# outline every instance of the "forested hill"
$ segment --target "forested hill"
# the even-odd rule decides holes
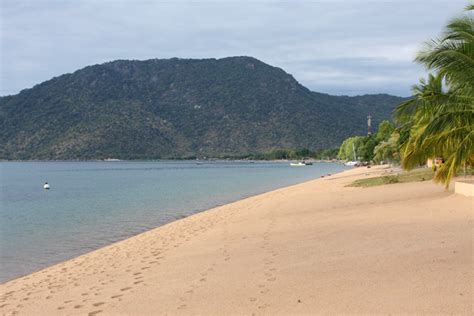
[[[352,97],[327,95],[310,91],[281,69],[271,66],[251,57],[231,57],[220,59],[157,59],[141,61],[121,60],[86,67],[71,74],[62,75],[22,91],[18,95],[0,97],[0,159],[97,159],[110,157],[124,159],[169,158],[197,156],[217,157],[264,152],[277,148],[307,148],[313,150],[338,146],[346,137],[366,133],[366,115],[373,114],[375,126],[381,120],[390,118],[392,110],[403,98],[383,94]]]

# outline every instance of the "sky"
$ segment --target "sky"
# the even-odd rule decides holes
[[[118,59],[185,58],[220,58],[230,56],[252,56],[268,64],[281,68],[292,75],[302,84],[311,90],[337,95],[351,95],[386,93],[402,96],[410,96],[410,88],[427,70],[413,62],[416,52],[421,49],[423,43],[440,35],[447,22],[468,4],[467,0],[294,0],[281,1],[261,0],[225,0],[211,1],[175,0],[165,1],[137,0],[0,0],[0,96],[11,95],[49,79],[88,66]]]

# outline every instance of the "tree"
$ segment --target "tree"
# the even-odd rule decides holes
[[[401,135],[397,132],[393,132],[387,141],[383,141],[378,144],[374,149],[374,162],[379,163],[387,161],[390,162],[395,162],[399,161],[399,149],[398,142]]]
[[[376,135],[376,139],[378,142],[387,141],[390,137],[395,128],[393,124],[390,122],[386,120],[384,120],[379,124],[378,129]]]
[[[466,165],[472,165],[474,161],[474,22],[470,14],[474,9],[474,5],[469,5],[467,9],[468,13],[454,19],[447,25],[446,30],[441,38],[427,43],[424,49],[417,54],[416,61],[422,64],[432,73],[428,75],[428,80],[421,79],[419,85],[413,87],[414,98],[396,107],[396,115],[397,121],[405,131],[409,130],[409,137],[402,144],[401,150],[402,166],[406,169],[411,169],[425,162],[428,157],[443,156],[446,162],[437,170],[435,181],[443,182],[448,186],[450,180],[457,170]]]
[[[364,161],[369,162],[373,160],[374,156],[374,150],[378,143],[375,136],[370,135],[368,136],[363,138],[363,142],[359,152],[360,158]]]
[[[364,144],[364,141],[365,137],[363,136],[353,136],[355,137],[350,137],[345,140],[340,147],[338,155],[338,158],[344,160],[352,160],[355,158],[357,161],[361,155],[361,149]],[[354,152],[355,150],[355,155],[356,157],[354,157]]]

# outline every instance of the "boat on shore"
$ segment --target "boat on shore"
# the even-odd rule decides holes
[[[358,161],[347,161],[347,162],[343,164],[346,166],[357,166],[361,163]]]
[[[362,165],[361,164],[361,162],[357,160],[357,157],[355,147],[353,143],[353,152],[354,160],[350,161],[348,161],[345,163],[343,164],[346,166],[350,166],[354,167]]]

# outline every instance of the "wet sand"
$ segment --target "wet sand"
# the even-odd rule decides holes
[[[361,168],[270,192],[206,211],[158,228],[73,259],[0,285],[0,313],[8,315],[62,315],[73,314],[96,315],[124,315],[200,314],[204,315],[247,314],[267,315],[284,314],[349,313],[472,314],[474,297],[473,234],[473,199],[455,194],[430,181],[363,188],[346,187],[352,180],[387,173],[386,166],[368,169]]]

